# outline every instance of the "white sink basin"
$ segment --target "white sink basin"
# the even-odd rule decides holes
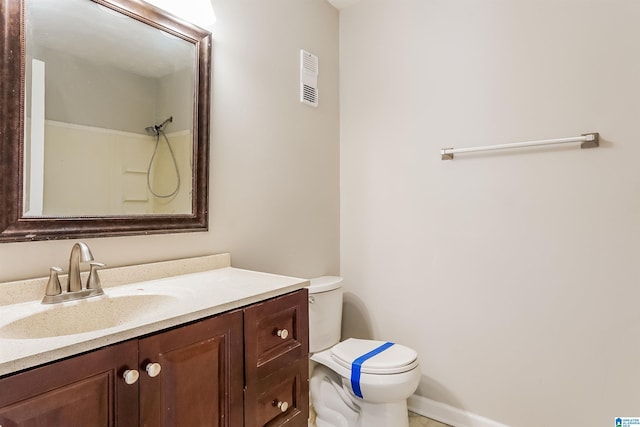
[[[112,328],[129,322],[147,317],[161,310],[177,298],[170,295],[144,294],[135,294],[137,295],[105,296],[50,305],[41,305],[42,310],[7,324],[0,328],[0,338],[13,339],[26,339],[47,338],[78,334]]]

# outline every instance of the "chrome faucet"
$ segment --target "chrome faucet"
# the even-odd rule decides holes
[[[49,279],[42,302],[44,304],[48,304],[79,299],[87,298],[104,294],[98,274],[98,270],[106,265],[98,262],[93,262],[94,258],[88,246],[82,242],[76,242],[72,248],[69,260],[68,281],[64,293],[60,286],[58,275],[63,270],[58,267],[51,267]],[[89,275],[86,286],[83,286],[80,274],[80,262],[90,262],[91,266]]]

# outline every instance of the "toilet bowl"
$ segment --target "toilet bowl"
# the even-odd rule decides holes
[[[416,352],[408,347],[390,342],[350,338],[339,343],[340,335],[342,300],[342,277],[327,276],[311,280],[309,288],[309,311],[311,360],[317,363],[310,378],[311,401],[316,413],[316,427],[408,427],[408,417],[406,399],[416,391],[421,375]]]

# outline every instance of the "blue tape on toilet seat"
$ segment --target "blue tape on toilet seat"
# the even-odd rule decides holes
[[[367,360],[387,349],[393,345],[393,342],[386,342],[378,347],[363,355],[355,359],[352,363],[351,381],[352,389],[354,393],[357,397],[363,398],[360,386],[361,368],[363,363]]]

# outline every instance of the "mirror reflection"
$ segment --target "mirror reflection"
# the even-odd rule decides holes
[[[88,0],[67,0],[60,2],[45,0],[27,0],[25,4],[26,24],[25,99],[23,209],[24,217],[59,217],[182,214],[192,214],[192,192],[194,127],[194,97],[196,93],[196,49],[195,44]]]

